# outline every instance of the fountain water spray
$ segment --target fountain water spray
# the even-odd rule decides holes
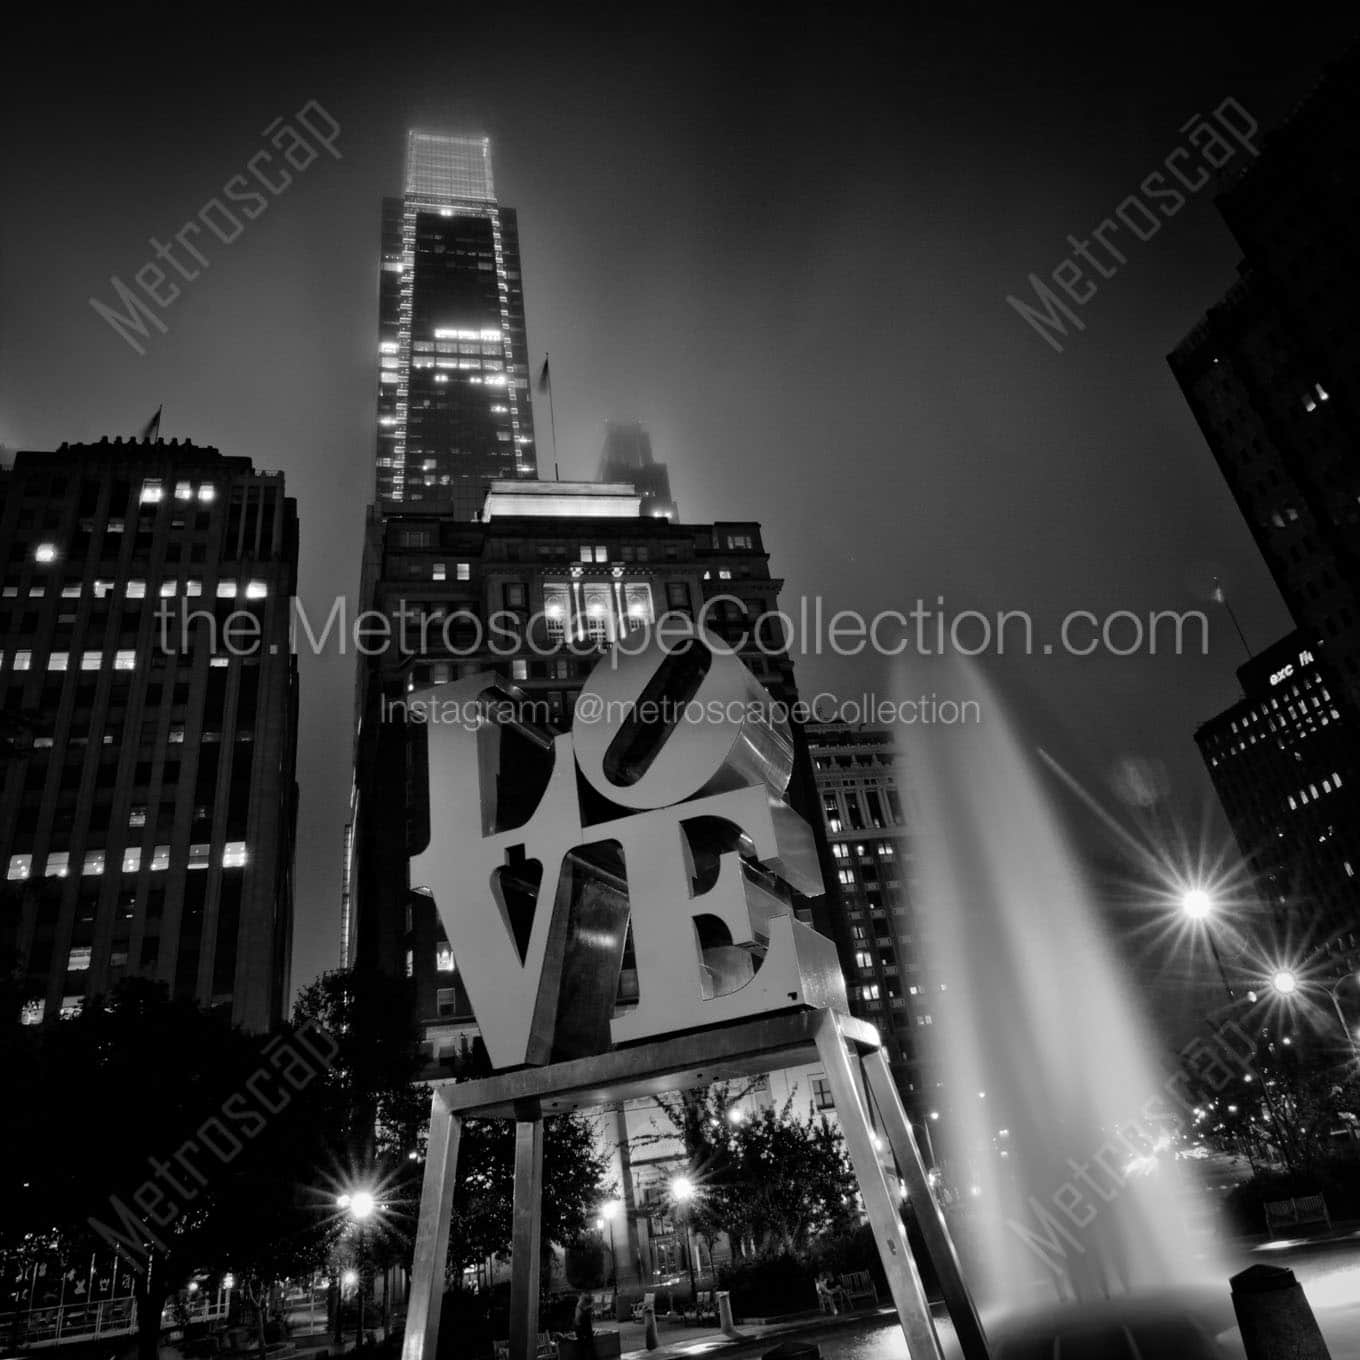
[[[904,729],[915,904],[931,1017],[932,1063],[944,1085],[930,1094],[932,1140],[962,1198],[957,1218],[965,1256],[973,1258],[979,1295],[990,1305],[1013,1309],[1058,1298],[1093,1299],[1224,1275],[1185,1226],[1196,1196],[1177,1164],[1173,1148],[1182,1108],[1168,1093],[1168,1076],[1155,1061],[1131,981],[1117,964],[1037,770],[981,669],[960,659],[933,661],[930,690],[981,701],[981,723]]]

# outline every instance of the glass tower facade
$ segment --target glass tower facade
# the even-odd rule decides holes
[[[496,201],[489,140],[412,131],[408,136],[403,196],[384,201],[382,274],[380,288],[380,369],[376,493],[381,513],[415,510],[471,520],[479,513],[491,480],[537,476],[516,213]]]

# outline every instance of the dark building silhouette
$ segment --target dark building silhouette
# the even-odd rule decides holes
[[[0,926],[0,957],[19,972],[28,1023],[51,1017],[132,974],[160,979],[177,995],[228,1009],[233,1021],[260,1031],[282,1019],[288,996],[293,906],[297,669],[288,643],[298,555],[298,520],[281,475],[187,442],[107,441],[20,454],[0,480],[0,557],[5,565],[0,616],[0,702],[8,732],[0,791],[0,862],[5,868]]]
[[[1168,358],[1170,365],[1299,630],[1238,670],[1245,697],[1195,735],[1243,853],[1256,875],[1258,889],[1292,939],[1342,952],[1355,949],[1360,922],[1353,872],[1360,870],[1360,827],[1354,809],[1353,743],[1360,728],[1360,462],[1360,342],[1353,321],[1360,303],[1360,246],[1354,231],[1360,188],[1351,170],[1360,140],[1359,48],[1335,63],[1279,129],[1266,137],[1260,156],[1226,184],[1216,202],[1243,255],[1236,284]]]
[[[489,139],[409,132],[402,197],[384,200],[380,291],[379,378],[376,496],[381,511],[417,509],[470,520],[480,509],[490,480],[537,476],[517,220],[515,210],[501,206],[495,196]]]
[[[749,521],[686,525],[642,514],[640,495],[628,484],[509,482],[493,485],[480,523],[414,515],[369,517],[363,596],[397,625],[405,610],[405,642],[365,660],[361,680],[353,831],[347,839],[345,962],[411,977],[423,1037],[432,1065],[455,1059],[477,1036],[459,971],[476,961],[454,959],[430,898],[408,890],[407,858],[438,832],[438,810],[423,806],[423,727],[405,722],[400,710],[409,686],[492,671],[541,704],[546,725],[565,731],[570,725],[574,700],[599,654],[619,634],[675,610],[704,622],[733,646],[776,699],[797,698],[791,661],[781,648],[758,645],[754,621],[776,607],[781,581],[771,575],[758,524]],[[845,918],[834,909],[835,870],[823,837],[811,760],[801,730],[790,800],[817,833],[829,895],[801,904],[803,916],[835,940],[846,958],[849,936]],[[497,611],[521,619],[526,643],[516,654],[493,654],[488,623]],[[620,1004],[637,984],[626,957]]]
[[[597,476],[600,482],[627,482],[632,484],[642,496],[642,514],[673,519],[678,518],[678,510],[672,498],[667,465],[654,460],[649,432],[640,422],[608,421]]]
[[[1237,669],[1244,698],[1196,730],[1195,737],[1238,844],[1278,928],[1278,935],[1300,951],[1321,948],[1338,955],[1351,955],[1360,945],[1360,724],[1341,687],[1339,674],[1313,638],[1298,630]]]
[[[1353,453],[1360,444],[1360,339],[1354,323],[1360,304],[1360,245],[1354,227],[1360,204],[1360,185],[1351,171],[1360,139],[1360,59],[1354,51],[1332,68],[1280,129],[1267,137],[1260,155],[1216,199],[1243,254],[1239,281],[1171,355],[1169,363],[1298,627],[1312,634],[1352,698],[1360,701],[1360,465]]]

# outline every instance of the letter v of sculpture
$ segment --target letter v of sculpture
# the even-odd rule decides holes
[[[874,1028],[850,1017],[834,945],[794,915],[794,895],[823,892],[814,834],[783,798],[794,768],[794,739],[786,723],[769,718],[770,697],[738,659],[696,632],[682,638],[671,632],[605,655],[587,680],[580,712],[609,717],[556,736],[517,722],[518,695],[488,673],[415,693],[430,714],[481,710],[478,722],[427,723],[431,844],[411,861],[411,884],[433,894],[495,1074],[436,1084],[402,1360],[434,1360],[461,1124],[465,1117],[512,1119],[517,1123],[509,1360],[533,1360],[536,1342],[541,1238],[542,1119],[554,1113],[821,1060],[912,1358],[943,1356],[903,1227],[895,1177],[883,1166],[869,1119],[875,1113],[911,1198],[967,1360],[986,1357],[986,1343]],[[637,1001],[620,999],[620,976],[630,931],[637,974]]]

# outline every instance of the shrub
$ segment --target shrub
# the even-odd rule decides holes
[[[788,1254],[780,1254],[736,1262],[718,1270],[719,1288],[730,1291],[734,1312],[740,1316],[772,1316],[797,1312],[816,1307],[815,1269],[810,1263]]]

